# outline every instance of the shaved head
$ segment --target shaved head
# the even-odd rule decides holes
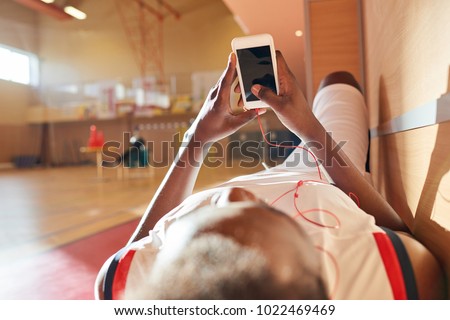
[[[260,204],[240,202],[223,208],[204,207],[174,223],[167,231],[166,242],[158,254],[147,285],[129,299],[327,299],[325,288],[319,272],[317,256],[312,246],[299,227],[292,219],[270,207]]]

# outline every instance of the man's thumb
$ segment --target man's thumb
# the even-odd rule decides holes
[[[276,105],[278,101],[279,97],[269,88],[262,86],[258,84],[256,84],[252,86],[251,90],[254,95],[261,100],[266,103],[270,106]]]

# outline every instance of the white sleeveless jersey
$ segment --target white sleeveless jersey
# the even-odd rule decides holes
[[[147,237],[125,248],[116,255],[105,280],[105,298],[119,299],[136,289],[146,281],[159,248],[165,241],[165,232],[172,222],[194,209],[198,207],[210,205],[210,200],[213,195],[228,187],[244,187],[269,204],[293,218],[309,234],[321,260],[321,271],[330,299],[408,299],[402,272],[402,266],[392,242],[384,230],[377,226],[373,217],[358,208],[356,197],[352,198],[333,185],[318,181],[316,168],[312,168],[300,171],[280,166],[274,168],[254,174],[236,178],[215,188],[193,194],[159,221]],[[299,197],[293,197],[296,192]]]

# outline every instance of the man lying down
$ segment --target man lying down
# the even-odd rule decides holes
[[[211,144],[231,134],[256,117],[259,110],[250,110],[237,114],[230,111],[230,95],[236,75],[236,57],[231,53],[226,69],[217,84],[210,92],[198,116],[186,134],[184,143],[127,246],[106,261],[97,278],[96,298],[101,299],[418,299],[444,298],[444,284],[441,268],[431,253],[411,236],[402,220],[366,179],[365,167],[368,145],[368,131],[367,110],[358,84],[350,74],[343,72],[334,73],[324,78],[311,110],[281,53],[277,51],[279,95],[260,85],[254,85],[251,92],[270,106],[281,122],[301,139],[323,166],[332,182],[324,178],[324,170],[311,165],[312,155],[300,148],[291,153],[283,164],[255,174],[238,177],[215,188],[192,194],[201,163]],[[239,93],[238,85],[234,90]]]

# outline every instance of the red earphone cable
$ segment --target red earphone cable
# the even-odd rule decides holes
[[[323,179],[322,176],[318,162],[317,158],[316,157],[311,151],[304,147],[300,146],[287,146],[271,143],[271,142],[267,140],[266,135],[263,128],[259,113],[259,109],[257,109],[258,114],[257,117],[261,132],[264,140],[268,145],[276,147],[289,148],[298,148],[307,151],[313,158],[316,165],[318,171],[319,179],[321,180]]]
[[[315,246],[316,249],[326,254],[330,259],[331,260],[335,270],[335,280],[334,285],[331,291],[330,295],[330,299],[333,300],[335,297],[336,293],[340,278],[339,267],[337,261],[333,255],[328,251],[322,247],[320,246]]]
[[[337,229],[341,227],[341,223],[337,215],[328,210],[320,208],[315,208],[302,211],[298,208],[296,199],[299,198],[298,191],[300,187],[309,182],[320,183],[324,183],[318,162],[316,156],[309,150],[301,146],[285,146],[272,143],[267,140],[265,134],[261,121],[259,113],[257,114],[258,121],[263,138],[266,143],[271,146],[287,148],[298,148],[306,151],[311,154],[315,162],[317,168],[320,181],[318,180],[300,180],[295,187],[283,193],[270,203],[270,205],[274,205],[278,201],[290,193],[294,192],[293,201],[297,214],[292,218],[301,217],[310,223],[317,226],[325,228],[332,228]],[[332,253],[320,246],[315,246],[316,249],[322,252],[330,259],[335,270],[335,281],[330,294],[331,300],[335,297],[340,278],[339,267],[336,259]],[[336,225],[332,226],[322,224],[312,220],[305,216],[311,212],[321,212],[330,216],[336,221]],[[360,208],[360,201],[356,194],[351,191],[348,195]]]

